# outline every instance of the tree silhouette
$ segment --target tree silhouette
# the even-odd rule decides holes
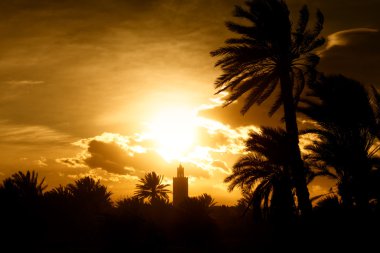
[[[211,195],[204,193],[204,194],[194,197],[190,197],[184,200],[184,201],[180,206],[181,210],[185,212],[189,212],[189,214],[197,216],[201,216],[203,215],[207,216],[211,212],[211,208],[215,206],[216,204],[215,200],[213,199]]]
[[[43,192],[47,186],[44,181],[44,177],[39,183],[38,177],[38,173],[34,172],[27,171],[25,175],[24,173],[20,171],[5,179],[1,187],[0,186],[1,191],[14,197],[23,199],[28,200],[35,199],[43,196]]]
[[[284,130],[263,127],[261,133],[251,132],[249,138],[246,143],[248,154],[244,155],[234,164],[232,174],[225,179],[225,183],[229,183],[228,190],[232,191],[235,187],[239,187],[249,198],[248,202],[257,214],[257,210],[262,210],[263,217],[284,220],[289,219],[293,216],[295,211],[294,207],[295,205],[292,191],[293,187],[291,175],[289,171],[290,156],[291,154],[287,144],[288,139],[287,134]]]
[[[229,30],[241,36],[226,40],[226,45],[212,52],[211,55],[222,57],[214,65],[221,67],[223,73],[216,81],[217,94],[227,90],[230,92],[225,102],[226,106],[248,93],[240,113],[244,114],[255,104],[259,105],[270,97],[277,87],[280,86],[280,93],[269,111],[269,115],[273,115],[283,104],[286,129],[290,140],[288,149],[292,150],[292,165],[297,195],[300,208],[305,215],[311,212],[311,204],[309,198],[309,194],[306,184],[305,174],[298,144],[298,128],[296,120],[296,105],[305,85],[313,81],[315,73],[315,68],[320,58],[313,52],[324,43],[324,39],[319,36],[323,26],[323,14],[318,10],[314,29],[307,29],[309,18],[308,8],[304,6],[301,10],[299,20],[295,29],[293,30],[289,15],[289,11],[285,2],[280,0],[255,0],[246,2],[248,11],[239,6],[235,7],[234,16],[248,21],[251,25],[243,25],[228,21],[226,25]]]
[[[203,206],[207,208],[211,208],[215,206],[218,203],[214,201],[216,200],[212,198],[212,196],[206,193],[205,193],[201,195],[197,197],[196,197],[200,203],[202,203]]]
[[[169,196],[170,190],[166,189],[164,189],[170,185],[168,184],[162,184],[163,179],[163,175],[158,175],[154,172],[148,172],[150,173],[146,173],[144,177],[139,179],[139,183],[136,186],[137,190],[135,192],[135,196],[140,199],[144,199],[142,200],[148,199],[151,204],[153,204],[156,202],[164,201],[168,201],[169,200]]]
[[[44,194],[45,197],[49,199],[53,199],[61,202],[65,202],[71,198],[73,197],[72,193],[68,187],[65,187],[61,185],[59,185],[59,186],[52,189]]]
[[[305,148],[312,152],[304,158],[311,164],[317,163],[318,168],[325,170],[325,175],[336,180],[338,194],[341,196],[343,205],[351,208],[355,205],[365,209],[368,204],[369,200],[369,185],[371,175],[377,171],[372,168],[379,165],[379,158],[374,156],[371,151],[375,140],[371,134],[366,130],[362,129],[358,132],[353,129],[345,129],[343,132],[341,128],[330,127],[325,130],[314,130],[313,133],[318,134],[318,138]]]
[[[298,109],[315,122],[314,127],[305,131],[307,133],[316,135],[311,144],[305,147],[311,152],[304,157],[308,163],[317,168],[325,175],[336,180],[337,184],[337,192],[342,199],[342,204],[346,207],[352,208],[356,206],[366,210],[370,198],[371,178],[378,173],[374,168],[379,166],[379,159],[376,155],[378,148],[374,146],[376,139],[376,116],[375,109],[370,100],[368,92],[363,85],[354,80],[353,80],[340,75],[336,76],[321,76],[316,83],[310,86],[311,92],[308,97],[303,99],[303,105]]]
[[[38,174],[34,171],[28,171],[25,173],[20,171],[5,179],[0,187],[0,199],[1,203],[0,214],[4,218],[1,223],[2,227],[0,232],[1,244],[3,249],[9,247],[14,251],[25,251],[26,249],[32,251],[36,250],[35,245],[41,245],[46,232],[44,212],[42,203],[43,201],[43,192],[47,187],[43,179],[39,181]]]
[[[178,228],[176,236],[178,236],[188,244],[192,246],[189,247],[201,247],[207,251],[213,251],[211,249],[207,250],[207,248],[212,246],[214,242],[216,235],[216,231],[217,227],[214,219],[211,215],[213,209],[216,204],[215,200],[213,199],[211,195],[205,193],[199,196],[190,197],[181,202],[179,206],[176,210],[179,215],[178,225],[177,223]]]
[[[241,192],[242,195],[240,199],[237,200],[236,207],[245,215],[251,208],[252,210],[252,193],[250,189],[242,189]],[[261,210],[260,210],[259,215],[260,217],[259,217],[261,220]],[[259,209],[260,209],[260,205],[258,208]]]
[[[132,218],[136,220],[143,220],[145,216],[146,216],[148,212],[147,211],[149,206],[148,204],[143,201],[145,200],[135,197],[127,197],[129,198],[124,198],[116,202],[116,209],[118,214],[123,217]]]
[[[128,212],[126,213],[136,214],[141,211],[142,208],[146,205],[143,201],[143,200],[136,197],[133,197],[129,198],[125,198],[120,200],[116,202],[116,208],[122,212],[124,213]]]
[[[102,212],[106,210],[111,207],[111,199],[110,197],[112,193],[107,190],[107,187],[101,184],[100,180],[96,181],[92,178],[87,176],[78,180],[76,180],[74,184],[68,184],[67,187],[68,190],[71,194],[75,203],[84,211],[98,212]]]

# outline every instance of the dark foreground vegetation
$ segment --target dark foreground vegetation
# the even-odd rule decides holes
[[[226,26],[238,37],[227,40],[225,46],[211,52],[213,56],[220,57],[216,64],[223,72],[216,82],[217,93],[228,91],[225,106],[243,97],[246,101],[241,112],[246,113],[254,104],[259,105],[268,99],[275,92],[279,92],[269,111],[269,116],[283,108],[284,129],[263,127],[260,132],[252,132],[246,143],[246,151],[233,166],[232,172],[225,180],[230,190],[239,189],[243,195],[236,206],[218,206],[209,194],[187,199],[175,207],[169,202],[167,185],[162,184],[162,177],[153,172],[147,174],[139,181],[135,196],[112,203],[110,198],[111,194],[106,187],[88,177],[80,179],[74,183],[47,191],[44,182],[33,172],[17,173],[4,180],[0,187],[1,247],[9,252],[105,252],[255,252],[276,250],[289,252],[329,251],[334,250],[340,252],[357,249],[361,252],[379,251],[380,225],[380,96],[375,86],[367,86],[341,75],[326,75],[315,70],[319,60],[318,52],[326,41],[320,36],[325,18],[318,10],[313,27],[308,26],[309,12],[306,6],[301,9],[298,22],[291,23],[286,2],[278,0],[247,0],[245,8],[236,6],[234,16],[245,20],[248,26],[228,21]],[[310,198],[308,185],[317,177],[329,178],[336,184],[325,194]],[[301,119],[305,122],[299,130],[298,123]]]
[[[262,215],[264,209],[247,207],[251,197],[242,198],[236,206],[217,206],[211,196],[205,194],[187,199],[179,207],[174,207],[164,198],[165,192],[156,197],[154,192],[142,198],[135,197],[127,198],[112,203],[106,187],[89,177],[82,178],[66,186],[60,186],[48,191],[44,191],[45,185],[34,172],[19,172],[3,181],[0,191],[1,211],[1,246],[4,252],[178,252],[239,252],[281,249],[301,250],[308,247],[323,249],[325,247],[331,248],[372,247],[377,244],[380,212],[375,205],[365,212],[355,209],[345,208],[337,198],[324,198],[314,209],[312,219],[305,221],[294,215],[292,219],[273,219],[270,214],[266,218]]]

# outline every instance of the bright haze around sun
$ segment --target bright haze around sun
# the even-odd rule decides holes
[[[260,107],[252,108],[245,116],[239,115],[240,101],[225,108],[222,107],[224,94],[215,95],[214,82],[221,72],[213,67],[215,60],[208,53],[223,45],[224,40],[232,36],[224,26],[224,22],[231,19],[233,6],[243,1],[195,0],[186,1],[168,0],[157,1],[119,0],[84,0],[80,1],[36,0],[5,0],[0,2],[0,112],[0,180],[20,170],[35,170],[46,179],[49,188],[69,183],[84,176],[100,179],[113,193],[114,199],[132,195],[138,179],[148,172],[154,171],[165,176],[165,182],[171,184],[178,165],[182,164],[189,179],[189,194],[193,196],[205,193],[212,195],[219,204],[234,204],[240,196],[239,191],[227,192],[223,179],[229,174],[234,163],[244,150],[244,141],[250,131],[257,131],[260,126],[281,126],[281,113],[269,119],[267,113],[271,100]],[[324,35],[329,41],[323,52],[319,70],[331,73],[341,73],[367,84],[380,85],[380,79],[377,73],[380,63],[379,35],[380,21],[377,17],[380,1],[346,1],[341,9],[342,1],[314,1],[288,0],[292,13],[297,14],[302,4],[308,4],[312,13],[319,7],[325,15]],[[325,190],[325,183],[317,181],[310,189],[312,195]],[[360,69],[356,59],[360,59]]]

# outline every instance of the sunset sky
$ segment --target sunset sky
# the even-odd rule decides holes
[[[224,180],[243,148],[244,140],[250,130],[257,130],[260,125],[279,126],[281,113],[269,119],[266,114],[269,103],[253,108],[244,117],[239,114],[240,104],[235,104],[222,109],[223,94],[216,96],[213,84],[220,71],[213,67],[215,60],[208,53],[223,45],[224,40],[233,36],[225,29],[224,22],[232,19],[233,6],[243,2],[228,0],[64,0],[0,0],[0,180],[19,170],[35,170],[46,179],[49,187],[64,185],[86,175],[100,179],[114,194],[115,199],[132,195],[138,178],[151,171],[164,175],[166,182],[171,184],[180,161],[189,179],[189,195],[209,193],[221,204],[233,204],[240,195],[238,190],[228,194]],[[301,6],[307,3],[313,16],[317,7],[325,14],[325,26],[323,34],[329,41],[321,53],[320,71],[327,73],[341,73],[369,85],[380,87],[380,19],[379,14],[380,0],[287,0],[292,15],[296,17]],[[327,185],[317,180],[310,188],[311,194],[320,193]]]

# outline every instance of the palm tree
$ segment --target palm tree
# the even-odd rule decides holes
[[[28,171],[24,173],[20,171],[5,179],[0,187],[1,191],[5,194],[11,195],[17,198],[28,200],[33,200],[37,198],[42,197],[43,193],[47,186],[44,181],[46,179],[44,178],[39,182],[38,178],[38,174],[34,171]]]
[[[44,179],[40,180],[37,173],[34,171],[28,171],[25,173],[20,171],[5,179],[0,187],[0,198],[1,204],[0,213],[1,217],[5,217],[2,221],[2,247],[6,249],[9,247],[17,251],[25,250],[24,246],[28,244],[28,249],[31,253],[35,249],[33,245],[42,245],[42,238],[44,238],[46,234],[46,221],[45,212],[43,204],[43,193],[47,186],[44,181]]]
[[[45,196],[54,197],[62,199],[67,199],[71,197],[72,195],[72,194],[68,187],[65,187],[61,185],[57,186],[59,187],[56,187],[45,193]]]
[[[312,152],[304,158],[312,166],[317,162],[319,169],[324,168],[326,176],[336,180],[337,184],[337,193],[341,196],[343,205],[352,208],[354,204],[363,208],[368,205],[369,197],[369,184],[371,176],[375,172],[372,167],[379,164],[379,158],[372,152],[375,139],[368,130],[362,129],[359,132],[354,129],[343,129],[331,126],[323,130],[308,131],[311,133],[317,134],[318,138],[305,148]]]
[[[214,243],[216,238],[217,227],[214,219],[211,215],[213,208],[216,204],[215,200],[208,194],[205,193],[199,196],[191,197],[184,199],[180,204],[175,210],[178,214],[176,224],[176,235],[179,241],[184,240],[185,244],[198,249],[202,244],[202,247],[207,249],[207,246]]]
[[[240,113],[245,114],[254,104],[261,105],[279,86],[280,92],[269,112],[270,117],[283,105],[285,123],[289,141],[289,148],[292,152],[292,159],[291,164],[299,206],[303,214],[308,215],[311,210],[311,204],[305,178],[305,173],[298,144],[298,128],[296,118],[296,105],[305,85],[313,81],[315,73],[315,67],[319,61],[319,57],[313,52],[319,47],[323,45],[325,40],[319,36],[323,26],[323,14],[318,10],[315,27],[307,30],[309,18],[308,8],[304,6],[300,11],[300,16],[297,26],[293,30],[289,15],[289,11],[285,2],[281,0],[255,0],[246,2],[248,11],[239,6],[235,7],[234,16],[248,21],[251,25],[243,25],[232,22],[226,22],[227,29],[241,36],[237,38],[226,39],[226,45],[212,52],[211,55],[222,57],[214,65],[221,67],[223,73],[216,81],[215,85],[218,93],[229,90],[230,92],[225,103],[225,107],[248,93]]]
[[[68,189],[70,188],[60,185],[57,187],[55,187],[49,191],[47,191],[44,195],[44,197],[47,203],[50,208],[63,209],[61,208],[67,209],[71,205],[74,198],[72,192]]]
[[[213,197],[212,199],[212,196],[206,193],[203,194],[199,196],[195,198],[197,198],[197,199],[202,205],[203,206],[208,209],[214,207],[217,203]]]
[[[164,189],[170,185],[168,184],[162,184],[163,179],[163,175],[158,175],[154,172],[148,172],[150,173],[146,173],[144,177],[139,179],[139,183],[136,185],[137,191],[136,189],[134,197],[135,196],[140,199],[144,199],[142,200],[148,199],[151,204],[153,204],[157,202],[158,201],[167,201],[169,200],[169,196],[170,190],[166,189]]]
[[[146,205],[143,201],[143,200],[136,197],[131,197],[129,198],[125,198],[120,200],[116,202],[116,207],[121,213],[136,214],[140,212],[145,206]]]
[[[249,138],[246,143],[248,153],[244,155],[234,164],[232,174],[225,179],[225,183],[229,183],[228,190],[232,191],[235,187],[239,187],[248,196],[248,206],[252,206],[255,212],[260,214],[265,218],[272,218],[282,220],[290,219],[295,214],[295,204],[293,194],[293,184],[291,174],[289,173],[290,151],[287,147],[287,133],[283,130],[263,127],[261,133],[255,132],[251,132]],[[259,212],[256,210],[263,210]]]
[[[84,211],[88,211],[101,212],[106,210],[112,206],[111,202],[111,198],[112,193],[107,190],[107,187],[101,184],[100,180],[96,181],[91,177],[87,176],[78,180],[76,180],[74,184],[68,184],[67,187],[68,191],[71,193],[73,200],[77,205],[79,207]],[[65,191],[61,192],[65,194]]]
[[[210,214],[211,210],[216,204],[215,200],[213,199],[211,195],[205,193],[201,195],[194,197],[190,197],[184,200],[180,207],[181,210],[189,215],[196,216],[207,216]]]
[[[310,153],[304,157],[311,166],[317,167],[327,176],[336,180],[337,184],[337,192],[341,198],[343,206],[351,208],[355,205],[363,209],[367,208],[370,197],[371,199],[370,188],[371,188],[370,179],[378,173],[374,168],[379,166],[379,159],[376,154],[380,147],[375,147],[377,129],[376,112],[370,100],[368,92],[363,85],[353,80],[340,75],[336,76],[321,76],[316,83],[310,86],[311,92],[308,97],[303,99],[304,105],[298,109],[315,122],[314,127],[303,132],[318,136],[306,148]]]

